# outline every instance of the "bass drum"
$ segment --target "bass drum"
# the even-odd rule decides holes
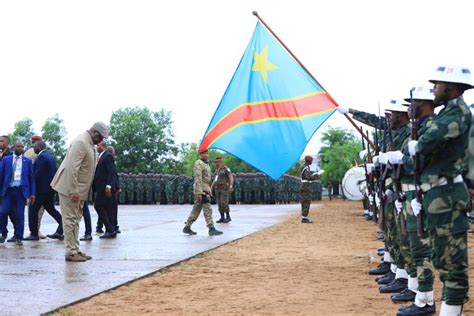
[[[361,190],[361,186],[365,185],[366,176],[365,175],[365,169],[361,167],[353,167],[347,171],[342,181],[342,187],[344,194],[344,196],[350,200],[359,201],[363,199],[363,194],[364,190]]]

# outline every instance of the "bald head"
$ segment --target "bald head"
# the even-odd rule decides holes
[[[39,154],[41,151],[46,149],[46,143],[42,140],[37,140],[36,142],[35,140],[34,147],[34,152],[37,154]]]

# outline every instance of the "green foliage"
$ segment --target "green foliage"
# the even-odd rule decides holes
[[[320,149],[319,156],[321,163],[321,169],[325,170],[321,176],[321,180],[325,186],[334,181],[341,182],[344,175],[348,169],[361,162],[358,154],[361,149],[361,144],[352,132],[342,128],[330,128],[323,134],[321,139],[325,146]]]
[[[117,167],[121,172],[138,173],[170,173],[175,167],[176,162],[174,158],[178,153],[178,148],[175,144],[172,128],[172,120],[170,112],[162,110],[155,112],[150,111],[147,107],[128,107],[130,108],[120,109],[112,113],[110,121],[110,134],[112,138],[111,144],[114,146],[117,154]]]
[[[17,121],[14,126],[14,131],[10,136],[9,134],[11,141],[11,145],[12,147],[17,140],[22,142],[26,149],[31,147],[31,137],[35,134],[33,130],[33,121],[29,118],[24,118],[24,119]]]
[[[287,174],[294,176],[300,177],[301,175],[301,169],[304,163],[304,160],[298,160],[293,167],[289,169],[286,173]]]
[[[64,122],[57,113],[54,116],[47,118],[45,122],[42,127],[42,136],[44,141],[46,142],[48,151],[56,158],[58,165],[61,163],[65,156],[66,152],[66,134],[67,134]]]

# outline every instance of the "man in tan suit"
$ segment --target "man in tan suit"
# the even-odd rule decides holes
[[[96,163],[96,155],[94,145],[100,143],[103,139],[108,137],[108,128],[104,122],[97,122],[88,130],[76,137],[72,142],[62,163],[56,173],[51,183],[51,187],[58,192],[60,205],[63,221],[64,237],[64,241],[66,249],[65,261],[82,262],[93,258],[79,251],[79,226],[82,216],[82,208],[85,200],[91,200],[91,189]]]

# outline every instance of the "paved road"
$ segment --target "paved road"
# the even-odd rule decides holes
[[[216,224],[217,228],[225,232],[222,236],[209,237],[202,215],[192,227],[199,235],[189,236],[180,233],[191,207],[190,205],[158,206],[119,206],[119,223],[122,233],[116,239],[102,240],[95,236],[93,241],[81,243],[81,250],[92,256],[93,260],[83,263],[64,262],[64,247],[62,242],[53,240],[25,241],[23,247],[19,248],[10,243],[0,244],[0,279],[1,315],[37,315],[77,301],[144,276],[170,265],[275,224],[288,215],[298,213],[299,205],[245,205],[231,206],[233,222],[226,224]],[[51,217],[45,213],[41,230],[44,234],[52,234],[56,227]],[[92,214],[93,227],[95,230],[96,214]],[[26,223],[25,228],[25,236],[29,235]],[[81,235],[85,227],[81,225]],[[217,219],[216,210],[213,219]],[[91,213],[95,213],[92,206]]]

